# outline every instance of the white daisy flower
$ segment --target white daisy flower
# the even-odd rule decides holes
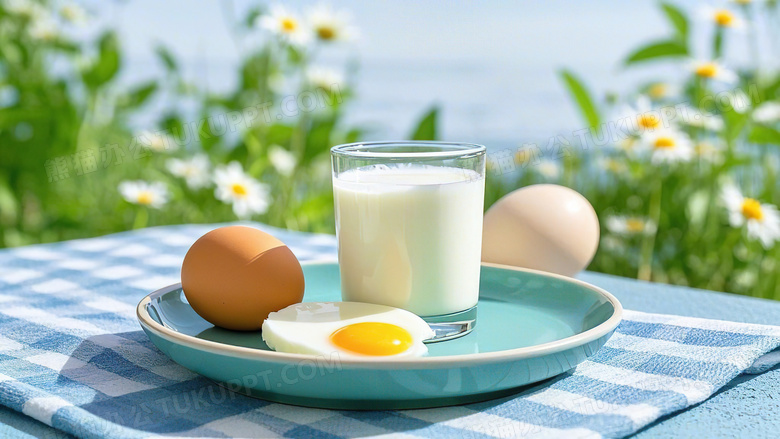
[[[166,186],[160,182],[154,182],[150,183],[140,180],[136,181],[124,181],[119,184],[118,189],[122,197],[128,202],[153,208],[158,209],[165,205],[168,202],[170,194]]]
[[[267,211],[270,201],[269,188],[245,173],[238,162],[234,161],[227,165],[216,168],[213,179],[216,184],[215,197],[225,203],[232,205],[234,213],[241,219],[247,219],[254,214],[262,214]]]
[[[12,14],[27,17],[31,19],[39,19],[48,18],[49,12],[41,3],[30,0],[6,0],[4,7],[5,10]]]
[[[561,167],[556,161],[548,159],[543,159],[534,167],[540,175],[549,180],[553,180],[557,179],[560,175],[561,171]]]
[[[82,25],[86,23],[88,18],[86,11],[79,5],[70,1],[69,3],[63,5],[59,12],[62,17],[67,21],[73,24],[78,25]]]
[[[60,32],[55,21],[50,19],[39,19],[34,21],[28,29],[29,34],[33,39],[45,41],[50,41],[55,40],[60,36]]]
[[[171,142],[169,138],[163,134],[159,133],[156,133],[146,130],[139,132],[136,136],[136,141],[154,152],[163,152],[177,150],[177,143]]]
[[[598,161],[598,166],[602,169],[611,173],[616,174],[621,174],[627,171],[628,169],[625,163],[616,159],[609,157],[601,157]]]
[[[297,159],[291,152],[277,145],[272,145],[269,149],[268,155],[270,163],[279,174],[286,176],[291,176],[297,164]]]
[[[536,165],[541,162],[541,158],[542,152],[538,147],[528,145],[524,145],[519,147],[515,153],[513,159],[514,159],[514,163],[521,167],[525,167],[529,165]]]
[[[700,128],[711,131],[722,131],[724,128],[724,123],[722,118],[714,113],[706,114],[697,109],[687,105],[679,109],[679,114],[683,123],[689,126]]]
[[[208,186],[211,181],[209,173],[210,163],[208,157],[204,154],[197,154],[188,159],[179,159],[171,158],[166,161],[166,167],[174,176],[185,179],[187,186],[191,189],[196,190]]]
[[[288,79],[282,73],[277,71],[269,74],[267,78],[267,84],[270,90],[276,93],[283,94],[289,92],[290,85]]]
[[[663,127],[663,121],[659,111],[653,109],[649,98],[643,95],[638,98],[634,106],[627,105],[623,107],[622,111],[617,119],[621,120],[628,119],[627,128],[634,133],[640,133],[659,129]]]
[[[307,15],[307,21],[313,33],[319,41],[325,42],[348,41],[356,39],[358,35],[358,31],[352,24],[351,16],[347,13],[343,11],[334,11],[329,5],[317,5]]]
[[[747,112],[752,107],[752,103],[750,97],[745,92],[740,89],[736,89],[725,93],[719,97],[720,104],[724,106],[726,110],[731,109],[738,113],[743,114]],[[724,96],[727,100],[723,101]]]
[[[296,15],[290,12],[283,5],[273,5],[270,9],[268,14],[261,15],[257,18],[256,23],[259,27],[268,31],[282,39],[294,45],[305,45],[310,39],[310,33],[300,18]]]
[[[702,18],[713,23],[720,28],[725,28],[740,29],[745,26],[745,22],[732,11],[726,8],[720,7],[705,6],[701,8],[701,14]]]
[[[754,121],[765,124],[772,124],[776,123],[780,121],[780,103],[771,101],[762,104],[755,109],[752,114],[752,117]]]
[[[754,287],[758,277],[754,271],[750,270],[742,270],[734,272],[732,283],[736,289],[744,290],[748,290]]]
[[[780,240],[780,215],[774,205],[764,204],[755,199],[746,197],[733,185],[726,185],[722,191],[721,198],[729,213],[729,221],[732,227],[738,228],[746,225],[748,238],[759,240],[764,248],[769,249],[774,245],[775,241]]]
[[[624,242],[620,239],[612,235],[608,235],[601,238],[601,247],[609,251],[619,253],[625,250],[626,246]]]
[[[693,155],[693,151],[690,138],[686,134],[678,130],[663,129],[645,133],[642,138],[643,145],[650,151],[651,157],[652,164],[671,163],[691,160]]]
[[[678,96],[680,92],[680,87],[674,84],[669,83],[665,82],[656,82],[647,86],[645,93],[646,93],[648,97],[655,101],[666,99],[673,97]]]
[[[648,219],[634,216],[615,215],[607,217],[605,225],[608,231],[615,234],[624,235],[653,234],[657,228],[654,222]]]
[[[329,90],[334,87],[341,89],[344,83],[344,76],[338,71],[324,67],[314,66],[307,69],[306,74],[305,74],[307,82],[314,87]]]
[[[697,76],[704,79],[712,79],[727,83],[732,83],[737,81],[738,77],[736,73],[724,67],[717,61],[694,60],[690,64],[690,70]]]
[[[723,149],[709,141],[699,141],[693,146],[693,150],[696,157],[700,158],[701,160],[715,164],[719,164],[723,162]]]
[[[639,142],[637,137],[633,136],[629,136],[618,140],[614,145],[615,148],[622,151],[626,153],[630,153],[634,151]]]

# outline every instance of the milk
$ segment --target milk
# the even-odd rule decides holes
[[[422,316],[442,315],[465,310],[477,304],[478,296],[484,196],[484,178],[474,171],[455,168],[418,165],[375,165],[343,172],[333,180],[336,214],[336,228],[343,300],[376,303],[405,309]]]

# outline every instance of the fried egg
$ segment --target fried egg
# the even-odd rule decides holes
[[[356,302],[306,302],[291,305],[277,312],[271,312],[262,325],[262,338],[271,349],[280,352],[329,356],[336,352],[341,357],[377,358],[422,356],[428,352],[422,341],[434,336],[434,332],[420,317],[408,311],[388,306]]]

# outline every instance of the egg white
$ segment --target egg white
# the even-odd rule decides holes
[[[427,348],[422,341],[434,336],[434,332],[420,317],[408,311],[388,306],[356,302],[306,302],[292,305],[277,312],[272,312],[262,325],[262,338],[271,349],[280,352],[317,355],[329,357],[335,353],[340,357],[371,359],[380,359],[421,356],[427,354]],[[337,346],[330,341],[331,334],[342,327],[360,322],[378,322],[396,325],[408,331],[412,338],[412,346],[405,351],[394,355],[383,356],[365,355],[346,350]]]

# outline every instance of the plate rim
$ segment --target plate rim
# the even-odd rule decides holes
[[[567,350],[599,339],[611,333],[622,320],[623,308],[619,300],[612,294],[601,288],[581,280],[549,272],[500,264],[482,262],[481,266],[503,269],[551,277],[573,283],[591,290],[606,298],[613,306],[613,314],[604,322],[588,330],[551,342],[500,351],[435,357],[393,358],[380,357],[376,358],[344,358],[336,356],[340,366],[377,369],[424,369],[442,367],[449,368],[534,358]],[[216,354],[277,363],[290,363],[318,359],[319,355],[286,353],[231,345],[202,339],[175,331],[156,322],[147,311],[147,306],[151,300],[181,287],[181,283],[176,283],[156,290],[143,298],[136,307],[136,315],[142,327],[173,343]],[[301,266],[333,264],[338,264],[337,259],[320,259],[301,262]]]

